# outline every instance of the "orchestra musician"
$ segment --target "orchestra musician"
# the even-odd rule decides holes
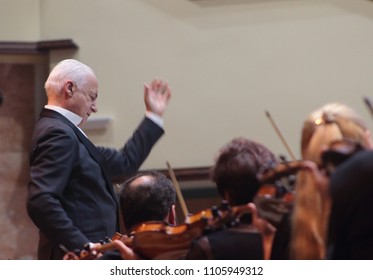
[[[126,230],[125,235],[121,240],[114,240],[116,250],[110,250],[104,253],[100,259],[143,259],[144,257],[137,254],[130,246],[125,245],[125,240],[131,236],[133,228],[141,223],[152,222],[165,222],[168,226],[176,225],[176,214],[175,210],[176,192],[171,180],[167,178],[164,174],[154,171],[141,171],[122,184],[119,196],[120,208],[124,225]]]
[[[167,82],[160,79],[154,79],[150,85],[144,85],[144,100],[146,111],[145,116],[131,138],[118,150],[106,147],[97,147],[91,142],[80,128],[87,120],[91,114],[97,112],[98,84],[97,78],[93,70],[88,66],[74,59],[67,59],[58,63],[51,72],[45,84],[48,103],[42,111],[40,117],[35,126],[31,142],[30,161],[30,180],[28,186],[27,210],[30,217],[39,230],[38,259],[62,259],[65,253],[60,246],[65,247],[69,250],[82,249],[87,242],[98,243],[119,231],[118,202],[113,186],[113,182],[123,182],[125,178],[135,174],[150,152],[152,148],[164,133],[162,117],[171,95],[171,91]]]
[[[356,218],[351,216],[355,205],[353,197],[348,195],[356,190],[354,178],[345,178],[352,173],[345,171],[343,166],[350,161],[352,166],[355,155],[346,157],[345,162],[336,164],[330,169],[326,169],[328,165],[325,156],[328,149],[335,143],[346,141],[352,141],[364,149],[369,149],[373,146],[370,133],[366,124],[356,111],[346,105],[338,103],[330,103],[322,106],[310,114],[304,122],[301,137],[301,149],[302,159],[306,161],[304,167],[299,171],[296,182],[294,208],[292,220],[291,259],[317,259],[334,258],[332,253],[327,254],[327,249],[336,251],[336,240],[347,242],[347,236],[359,239],[358,234],[354,235]],[[343,204],[338,200],[343,196]],[[345,218],[350,221],[341,223]],[[351,215],[341,217],[343,213]],[[364,185],[361,177],[359,182]],[[340,239],[340,235],[346,237]],[[346,258],[353,255],[345,255]],[[371,234],[373,227],[370,227]],[[364,218],[360,217],[360,222]]]
[[[220,196],[232,206],[244,205],[249,204],[252,213],[242,215],[238,225],[230,228],[224,229],[207,234],[198,239],[193,242],[192,247],[186,259],[260,259],[269,258],[271,247],[264,241],[268,239],[272,242],[275,231],[273,226],[255,216],[256,212],[255,204],[252,203],[260,185],[256,178],[256,175],[261,167],[277,161],[274,154],[262,144],[240,137],[233,139],[221,148],[215,160],[215,163],[211,170],[211,179],[216,185]],[[256,227],[260,224],[260,228]],[[255,218],[255,225],[253,219]]]
[[[119,193],[120,206],[124,225],[126,229],[122,237],[111,240],[107,243],[92,248],[88,247],[79,252],[68,252],[63,259],[97,259],[101,260],[124,259],[184,259],[190,248],[193,240],[206,234],[222,230],[223,226],[235,222],[247,211],[256,210],[246,205],[229,207],[223,202],[220,208],[205,209],[195,214],[189,214],[184,223],[176,224],[175,211],[175,197],[176,191],[170,180],[162,173],[154,171],[142,171],[128,180],[123,184]],[[254,238],[247,234],[242,237],[249,237],[249,241],[243,244],[256,243],[247,249],[252,250],[259,247],[260,256],[262,256],[262,243],[260,234],[255,229]],[[241,227],[239,232],[248,228],[249,227]],[[255,250],[253,254],[258,254]]]

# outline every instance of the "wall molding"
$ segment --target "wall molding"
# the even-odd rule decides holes
[[[173,168],[173,170],[178,181],[194,181],[205,180],[209,180],[210,168],[212,167],[191,167],[189,168]],[[169,176],[169,173],[167,169],[160,169],[156,171],[158,171],[165,174],[165,175]]]
[[[32,42],[12,41],[0,41],[0,54],[45,54],[52,50],[69,49],[78,49],[77,44],[70,39],[62,39],[58,40],[49,40]]]

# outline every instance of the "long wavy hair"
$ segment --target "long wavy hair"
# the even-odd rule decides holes
[[[326,242],[328,226],[328,221],[331,205],[331,201],[329,196],[322,193],[316,186],[316,182],[310,172],[305,170],[298,173],[296,185],[296,193],[293,212],[292,223],[292,234],[290,250],[290,255],[292,259],[324,259],[326,250]],[[352,140],[364,148],[371,147],[371,143],[369,131],[364,121],[355,110],[343,104],[337,103],[329,103],[312,112],[304,122],[301,137],[301,154],[303,160],[310,160],[320,165],[322,164],[321,155],[323,150],[328,147],[331,143],[345,139]]]

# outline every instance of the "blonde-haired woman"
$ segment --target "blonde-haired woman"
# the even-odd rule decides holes
[[[332,202],[329,194],[328,183],[329,178],[319,171],[319,167],[323,166],[322,153],[333,143],[347,140],[355,143],[365,149],[372,147],[372,142],[369,130],[364,121],[355,110],[341,103],[329,103],[319,108],[310,114],[304,122],[301,137],[301,151],[302,159],[307,161],[304,168],[298,173],[292,223],[291,253],[290,254],[292,259],[326,259],[326,252],[329,216]]]

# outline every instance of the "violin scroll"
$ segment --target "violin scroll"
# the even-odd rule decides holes
[[[97,259],[101,256],[103,252],[116,249],[116,247],[113,241],[116,240],[121,240],[125,245],[130,246],[132,242],[131,238],[123,239],[123,235],[117,232],[116,232],[110,240],[108,237],[106,241],[101,241],[99,246],[92,243],[87,243],[82,250],[69,251],[62,245],[59,247],[66,253],[63,259],[66,260],[92,260]]]

